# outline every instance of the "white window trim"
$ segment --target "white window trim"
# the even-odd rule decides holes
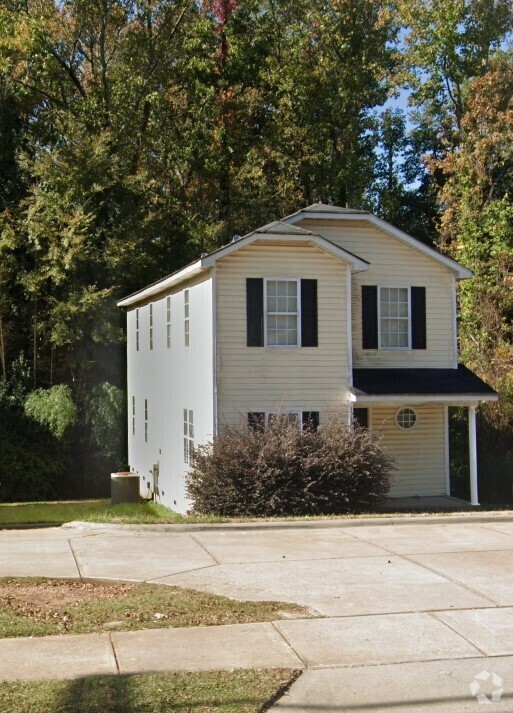
[[[400,406],[396,411],[394,418],[395,423],[399,430],[405,432],[411,432],[417,427],[418,423],[418,414],[416,410],[410,406]],[[406,427],[400,425],[398,421],[398,416],[400,412],[405,410],[412,411],[415,417],[415,423],[408,428],[404,428]]]
[[[412,349],[412,334],[411,311],[411,285],[393,285],[385,284],[383,285],[378,285],[377,305],[378,311],[378,349],[385,351],[407,351]],[[408,293],[408,346],[402,347],[390,347],[382,346],[381,339],[381,289],[407,289]]]
[[[301,278],[296,277],[274,276],[264,277],[263,315],[264,313],[264,347],[272,349],[295,349],[300,348],[302,343],[301,324]],[[267,341],[267,283],[270,281],[285,281],[296,282],[297,286],[297,343],[290,345],[270,345]]]

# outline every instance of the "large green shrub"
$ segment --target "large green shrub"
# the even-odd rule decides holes
[[[376,436],[366,429],[357,428],[351,432],[340,418],[333,418],[317,430],[307,428],[302,431],[286,424],[285,419],[276,419],[265,429],[255,429],[242,422],[236,427],[229,428],[211,443],[196,449],[194,464],[187,477],[187,492],[193,503],[194,511],[200,513],[213,513],[226,516],[267,516],[341,513],[365,507],[388,492],[392,461],[381,447]]]

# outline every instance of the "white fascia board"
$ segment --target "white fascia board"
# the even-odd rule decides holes
[[[429,403],[452,404],[474,404],[482,402],[498,401],[498,394],[473,394],[429,395],[409,394],[375,395],[357,394],[351,393],[350,398],[350,402],[357,403],[381,404],[385,405],[390,404],[406,404],[411,403],[420,404]]]
[[[404,232],[371,213],[364,214],[360,213],[344,214],[313,212],[304,211],[293,215],[283,219],[283,222],[293,224],[305,219],[313,220],[366,221],[371,223],[384,232],[385,232],[436,261],[442,264],[455,272],[457,279],[470,279],[473,275],[472,271],[446,256],[441,254]]]
[[[295,235],[274,233],[270,234],[256,232],[244,238],[239,239],[203,258],[201,262],[204,267],[212,267],[219,259],[223,258],[239,249],[249,246],[255,242],[276,243],[290,242],[295,243],[313,244],[328,253],[349,264],[352,272],[363,271],[368,269],[369,263],[334,244],[325,238],[314,234],[306,235]]]
[[[179,283],[191,278],[201,273],[205,268],[202,263],[202,260],[199,260],[194,263],[163,279],[117,302],[117,307],[128,307],[144,301],[165,291]]]

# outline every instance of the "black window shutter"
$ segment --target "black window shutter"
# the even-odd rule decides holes
[[[247,415],[248,426],[252,429],[259,430],[265,428],[265,412],[249,412]]]
[[[307,428],[311,428],[313,430],[317,430],[319,425],[319,412],[312,411],[308,412],[304,411],[302,414],[302,423],[303,429]]]
[[[263,301],[263,278],[247,278],[246,283],[247,321],[247,347],[260,347],[264,346],[263,324],[263,312],[264,308]]]
[[[353,409],[353,421],[354,425],[362,427],[367,428],[369,427],[368,408],[359,407]]]
[[[412,349],[426,349],[426,287],[411,287],[411,305],[412,345]]]
[[[362,298],[362,349],[378,349],[378,314],[377,295],[378,291],[376,286],[363,285],[361,294]]]
[[[318,319],[317,296],[317,280],[313,279],[301,279],[301,347],[318,347]]]

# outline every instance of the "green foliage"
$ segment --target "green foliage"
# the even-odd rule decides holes
[[[91,442],[97,450],[98,454],[112,463],[112,471],[119,469],[125,461],[125,456],[123,450],[125,443],[126,417],[126,398],[124,392],[119,388],[107,382],[103,382],[92,389],[86,400],[85,409],[85,422],[89,428]]]
[[[76,421],[77,410],[73,400],[70,387],[63,384],[46,389],[37,389],[29,394],[25,402],[25,413],[32,418],[38,423],[44,426],[58,439],[62,439],[70,428]]]
[[[253,429],[243,422],[216,438],[213,443],[199,448],[195,454],[194,463],[187,477],[187,491],[197,513],[213,513],[224,516],[262,516],[332,514],[355,510],[385,496],[388,490],[392,462],[381,448],[375,435],[365,429],[349,431],[342,419],[334,418],[316,431],[308,428],[302,431],[293,426],[288,426],[285,419],[275,418],[267,429]]]

